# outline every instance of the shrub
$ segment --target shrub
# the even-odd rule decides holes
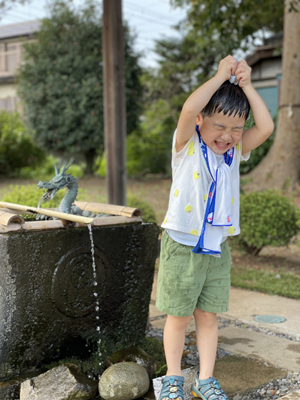
[[[127,206],[140,209],[142,212],[142,218],[144,222],[152,222],[157,223],[155,212],[154,210],[149,203],[136,197],[132,195],[128,195],[127,198]]]
[[[19,170],[15,177],[23,179],[36,179],[37,181],[41,180],[45,181],[49,180],[53,178],[55,173],[54,166],[56,164],[58,164],[62,161],[52,155],[50,155],[37,167],[24,167]],[[85,168],[85,163],[76,164],[74,162],[69,168],[67,172],[76,178],[82,178],[84,174]]]
[[[14,113],[10,114],[4,111],[0,113],[0,175],[13,176],[21,168],[27,166],[35,166],[40,164],[46,156],[41,149],[36,145],[32,138],[32,134],[28,131],[27,132],[18,113]]]
[[[263,247],[268,245],[273,246],[282,246],[287,245],[292,237],[296,235],[299,230],[297,223],[297,214],[296,207],[292,204],[291,200],[287,198],[275,191],[268,190],[263,192],[255,192],[241,195],[241,204],[240,221],[241,233],[237,240],[246,247],[247,251],[257,254]]]
[[[42,196],[43,191],[36,186],[38,185],[29,185],[25,186],[17,185],[12,185],[7,189],[3,193],[2,201],[11,203],[24,205],[32,207],[37,207]],[[67,189],[62,189],[57,192],[54,199],[42,205],[47,208],[57,208],[66,193]],[[83,189],[79,189],[77,199],[84,199],[85,192]]]

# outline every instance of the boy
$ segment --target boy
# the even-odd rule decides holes
[[[250,152],[264,142],[272,133],[274,126],[271,116],[263,101],[251,85],[251,69],[244,60],[237,62],[234,57],[228,56],[220,62],[217,74],[191,94],[183,106],[173,141],[172,170],[173,178],[168,211],[162,227],[166,229],[162,238],[161,258],[158,277],[157,308],[168,315],[164,331],[164,346],[168,369],[160,396],[160,400],[176,399],[183,400],[183,378],[181,372],[181,359],[184,346],[185,330],[193,314],[197,328],[197,343],[200,361],[200,370],[191,388],[193,395],[204,400],[229,400],[213,375],[217,348],[218,334],[217,313],[228,311],[229,297],[231,258],[226,237],[239,234],[239,162],[249,158]],[[256,126],[242,132],[251,107]],[[228,80],[235,75],[237,85]]]

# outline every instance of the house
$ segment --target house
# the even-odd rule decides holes
[[[22,45],[26,42],[34,40],[35,34],[39,29],[40,25],[40,20],[34,20],[25,22],[0,26],[0,111],[5,110],[11,112],[15,110],[17,106],[18,100],[16,88],[16,84],[15,73],[21,62],[22,50]]]
[[[276,115],[279,105],[280,92],[282,72],[282,56],[283,34],[281,33],[275,35],[270,38],[265,40],[264,45],[257,47],[254,53],[245,58],[248,64],[252,69],[252,83],[254,87],[263,99],[271,113],[272,117]]]

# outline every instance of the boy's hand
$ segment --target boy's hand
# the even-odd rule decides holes
[[[250,68],[245,60],[241,60],[238,64],[235,73],[235,75],[238,81],[240,87],[243,89],[247,86],[251,85],[251,68]]]
[[[222,77],[224,80],[225,81],[230,79],[231,75],[235,75],[236,73],[236,69],[238,64],[236,60],[233,56],[229,55],[220,61],[217,74],[215,75]]]

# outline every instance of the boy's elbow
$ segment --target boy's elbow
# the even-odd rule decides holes
[[[275,126],[273,120],[271,120],[268,125],[267,130],[267,137],[268,137],[273,133]]]

